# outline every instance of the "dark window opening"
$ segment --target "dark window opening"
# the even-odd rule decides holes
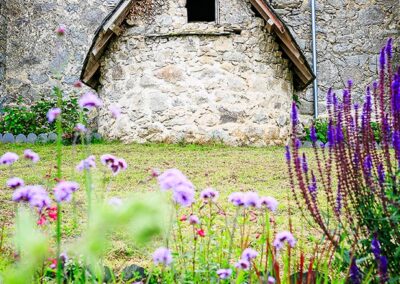
[[[188,17],[188,22],[212,22],[216,20],[215,0],[187,0],[187,5],[186,5]]]

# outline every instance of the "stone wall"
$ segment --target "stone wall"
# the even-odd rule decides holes
[[[7,42],[2,41],[0,49],[0,61],[2,52],[6,51],[6,58],[7,63],[3,89],[0,89],[0,97],[10,102],[18,96],[22,96],[27,100],[36,98],[39,94],[48,94],[54,82],[53,70],[62,64],[63,76],[62,81],[66,90],[79,78],[83,61],[95,32],[105,16],[115,4],[116,0],[19,0],[2,0],[1,9],[6,8],[6,13],[7,31]],[[57,48],[57,38],[54,31],[61,23],[68,27],[68,33],[64,40],[62,47]],[[1,23],[4,18],[0,17],[0,42],[2,37]],[[61,56],[56,57],[57,52],[61,49]]]
[[[322,113],[325,108],[325,99],[328,88],[332,87],[336,90],[341,90],[349,79],[354,79],[356,91],[361,98],[367,85],[377,78],[377,67],[379,50],[386,42],[387,38],[392,37],[399,54],[400,24],[400,0],[317,0],[317,37],[319,92],[320,108]],[[273,0],[272,4],[276,11],[287,23],[311,63],[311,16],[309,0]],[[303,114],[313,114],[313,101],[312,88],[310,87],[306,92],[301,94],[301,110]],[[398,56],[395,60],[400,63]]]
[[[4,81],[5,77],[6,61],[6,52],[7,30],[7,24],[6,17],[5,4],[5,0],[0,0],[0,94],[4,93],[5,88]],[[2,100],[0,98],[0,105],[2,104]]]
[[[103,136],[128,142],[177,142],[181,141],[202,143],[213,141],[220,141],[232,145],[267,145],[282,144],[286,141],[288,134],[289,111],[293,93],[292,75],[288,68],[288,62],[283,59],[273,36],[263,30],[264,25],[263,20],[254,16],[249,1],[237,0],[221,0],[221,26],[211,23],[207,24],[187,23],[185,1],[165,0],[158,2],[157,13],[149,13],[147,17],[135,15],[128,21],[130,25],[122,36],[113,42],[103,59],[99,93],[106,106],[100,113],[99,122],[99,131]],[[122,116],[116,121],[111,118],[107,106],[116,105],[122,108]],[[243,31],[239,34],[234,31],[238,29]]]

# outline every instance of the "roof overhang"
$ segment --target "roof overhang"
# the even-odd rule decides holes
[[[96,32],[93,42],[87,55],[84,62],[81,74],[81,81],[92,88],[96,89],[99,83],[100,71],[100,64],[101,58],[113,37],[121,35],[122,31],[122,25],[136,1],[141,0],[121,0],[111,13],[105,19],[99,28]],[[315,78],[315,76],[303,53],[289,30],[282,20],[275,12],[271,6],[263,0],[250,0],[251,3],[263,18],[266,22],[266,29],[271,33],[276,34],[278,43],[280,44],[282,50],[292,63],[294,71],[294,85],[296,89],[301,90],[308,86]]]

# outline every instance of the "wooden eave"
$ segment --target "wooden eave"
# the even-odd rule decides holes
[[[135,2],[141,0],[121,0],[115,8],[105,19],[97,31],[91,47],[85,59],[80,77],[82,82],[96,90],[100,73],[100,60],[112,38],[119,36],[122,32],[122,25],[129,13]],[[297,43],[287,27],[265,0],[250,0],[251,3],[265,20],[266,24],[265,28],[271,33],[275,33],[282,50],[293,64],[294,74],[294,85],[296,89],[301,90],[308,86],[315,78],[311,68]]]

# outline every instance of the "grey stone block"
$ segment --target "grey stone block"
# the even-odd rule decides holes
[[[18,143],[26,143],[27,141],[27,137],[23,134],[18,134],[15,139],[15,142]]]
[[[308,141],[305,141],[302,146],[304,148],[312,148],[313,147],[312,142]]]
[[[48,141],[48,135],[46,134],[40,134],[38,137],[37,141],[40,143],[47,143]]]
[[[102,136],[98,133],[93,133],[92,136],[92,140],[97,140],[97,141],[102,139]]]
[[[28,134],[27,138],[27,142],[30,143],[34,144],[35,143],[37,142],[37,135],[33,133],[29,133],[31,134]]]
[[[53,142],[57,141],[57,134],[52,132],[48,134],[48,142]]]
[[[2,141],[3,135],[0,133],[0,144]]]
[[[3,143],[15,143],[15,139],[14,135],[10,133],[6,133],[6,135],[5,133],[2,139]]]

